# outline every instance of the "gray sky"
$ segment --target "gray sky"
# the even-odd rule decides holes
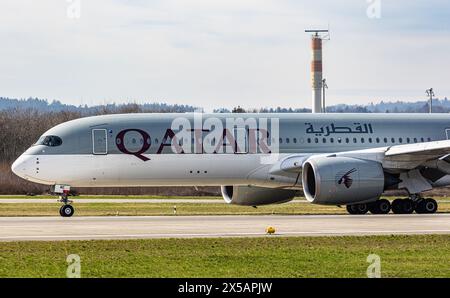
[[[450,96],[450,2],[446,0],[413,1],[409,0],[343,0],[337,1],[267,0],[45,0],[2,0],[0,6],[0,37],[2,41],[0,48],[0,95],[14,98],[37,97],[77,104],[154,101],[202,106],[209,110],[214,107],[232,107],[238,105],[246,107],[310,107],[310,38],[303,29],[330,26],[332,39],[324,44],[324,73],[329,85],[328,103],[365,103],[383,100],[416,100],[424,98],[426,88],[435,87],[437,97]]]

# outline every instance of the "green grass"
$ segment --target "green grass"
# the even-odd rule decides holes
[[[367,259],[368,254],[378,254],[381,259],[381,277],[450,277],[450,235],[424,235],[419,236],[322,237],[282,237],[270,236],[258,238],[164,239],[130,240],[39,242],[9,242],[0,244],[0,277],[65,277],[67,265],[66,258],[69,254],[78,254],[81,258],[81,277],[366,277]]]
[[[75,216],[139,216],[174,215],[174,206],[176,206],[176,215],[263,215],[272,214],[295,215],[318,214],[347,214],[346,207],[341,208],[334,206],[327,206],[304,203],[261,206],[255,209],[251,207],[231,205],[223,203],[179,203],[175,204],[167,203],[83,203],[75,202],[73,205],[75,209]],[[18,204],[0,203],[0,216],[59,216],[60,203],[48,203],[38,204],[34,203]],[[450,202],[440,202],[438,212],[450,212]]]
[[[346,213],[346,209],[330,206],[313,205],[308,203],[294,204],[285,204],[262,206],[256,208],[245,206],[230,205],[223,202],[218,203],[179,203],[175,204],[167,203],[74,203],[75,212],[75,216],[109,216],[113,215],[126,216],[174,215],[174,206],[176,206],[176,215],[240,215],[283,214],[329,214]],[[0,203],[0,216],[59,216],[58,210],[62,204],[57,203],[35,204],[37,203],[17,204],[12,204]]]

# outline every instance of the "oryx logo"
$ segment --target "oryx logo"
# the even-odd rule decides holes
[[[350,188],[352,186],[353,180],[351,177],[351,174],[357,171],[356,168],[354,168],[346,172],[341,176],[340,175],[342,174],[338,174],[337,177],[337,182],[339,185],[344,184],[346,188]]]

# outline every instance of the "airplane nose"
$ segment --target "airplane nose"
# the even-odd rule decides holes
[[[24,178],[27,172],[27,168],[29,167],[28,163],[29,157],[26,155],[22,154],[20,157],[15,160],[11,167],[12,172],[18,176]]]

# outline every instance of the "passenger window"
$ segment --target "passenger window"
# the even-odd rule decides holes
[[[330,138],[330,142],[333,143],[334,143],[334,138]]]
[[[431,138],[427,138],[428,141],[432,141],[432,139]]]
[[[323,138],[322,141],[324,143],[326,143],[326,138]]]
[[[417,143],[417,138],[414,138],[414,143]]]
[[[421,141],[422,142],[424,142],[424,138],[422,136]]]
[[[391,138],[391,142],[394,143],[395,143],[395,139],[393,138]]]
[[[365,139],[363,138],[361,138],[361,143],[365,143]]]
[[[289,144],[290,140],[289,138],[286,138],[286,143]]]
[[[345,139],[346,143],[349,143],[349,138],[347,138]]]
[[[315,138],[315,143],[319,143],[319,142],[318,138]]]
[[[311,143],[311,138],[308,138],[307,141],[307,143]]]
[[[297,138],[293,138],[293,142],[296,143],[297,143]]]
[[[353,138],[353,143],[357,143],[357,139],[355,138]]]
[[[283,143],[282,138],[279,138],[279,143],[282,144]]]
[[[401,138],[399,138],[399,143],[402,143],[403,141],[403,139]]]
[[[376,141],[376,143],[380,143],[380,140],[377,136]]]
[[[386,137],[384,139],[384,143],[387,143],[388,141]]]
[[[338,138],[338,143],[341,143],[342,141],[342,139],[340,138]]]
[[[369,143],[372,143],[372,138],[367,139],[369,140]]]
[[[408,144],[409,142],[410,144],[410,138],[409,137],[406,139]]]

